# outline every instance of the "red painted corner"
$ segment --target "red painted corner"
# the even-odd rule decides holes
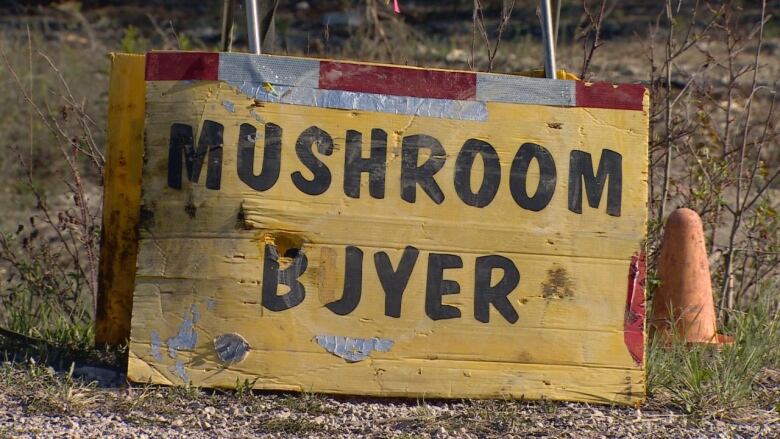
[[[212,52],[151,52],[146,55],[145,78],[148,81],[206,80],[214,81],[218,80],[219,62],[219,54]]]
[[[474,99],[476,95],[476,74],[467,72],[453,72],[385,66],[367,65],[327,61],[320,61],[319,89],[341,90],[355,92],[444,99],[467,100]]]
[[[630,354],[638,366],[643,364],[645,341],[644,335],[645,321],[645,288],[646,266],[645,255],[642,251],[639,255],[632,256],[628,277],[628,287],[624,323],[624,341]]]
[[[643,103],[644,95],[646,90],[644,86],[640,84],[630,84],[616,85],[605,82],[588,83],[581,81],[576,81],[576,107],[583,107],[613,109],[636,110],[641,111],[643,108]]]

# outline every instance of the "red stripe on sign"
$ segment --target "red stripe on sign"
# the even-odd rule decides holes
[[[643,251],[639,255],[632,256],[629,269],[627,299],[624,320],[624,341],[630,354],[638,366],[642,366],[644,359],[644,344],[645,340],[644,336],[645,322],[645,284],[646,270],[645,255]]]
[[[576,107],[583,107],[632,110],[642,110],[645,91],[645,86],[638,84],[632,84],[616,85],[604,82],[591,83],[587,83],[580,81],[576,81]]]
[[[465,72],[449,72],[430,70],[383,66],[363,65],[357,64],[321,61],[320,66],[319,88],[323,89],[340,90],[356,92],[443,99],[466,100],[474,99],[476,95],[476,74]]]
[[[148,81],[152,81],[203,80],[207,80],[214,81],[218,80],[219,60],[219,54],[210,52],[153,52],[146,55],[145,78]]]

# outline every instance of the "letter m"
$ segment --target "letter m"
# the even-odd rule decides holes
[[[190,182],[198,183],[204,160],[207,161],[206,181],[205,185],[207,189],[219,190],[221,185],[222,156],[223,152],[223,125],[206,119],[203,124],[198,141],[197,148],[194,143],[193,129],[191,125],[175,123],[171,126],[168,161],[168,186],[177,189],[182,189],[182,167],[186,166],[187,176]]]
[[[613,216],[620,216],[622,199],[622,156],[618,153],[604,148],[601,154],[596,175],[594,173],[591,154],[583,151],[573,150],[570,155],[570,165],[568,185],[568,207],[570,211],[582,214],[582,203],[583,181],[589,206],[598,209],[607,179],[608,182],[606,214]]]

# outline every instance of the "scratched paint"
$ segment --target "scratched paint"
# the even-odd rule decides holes
[[[168,353],[171,358],[177,358],[178,350],[192,350],[195,346],[197,342],[197,332],[194,327],[194,324],[200,320],[200,315],[194,303],[185,314],[179,327],[177,335],[167,339]]]
[[[156,331],[152,331],[150,339],[150,352],[153,357],[160,363],[163,359],[161,351],[161,343],[160,334]]]
[[[230,112],[233,113],[235,112],[235,104],[231,101],[227,100],[223,100],[222,105],[223,103],[224,108]]]
[[[319,335],[315,337],[316,342],[327,351],[350,362],[357,362],[368,358],[371,353],[375,351],[380,352],[389,352],[394,344],[392,340],[378,338],[374,337],[369,339],[330,335]]]
[[[249,113],[252,118],[259,122],[264,122],[263,118],[253,109],[249,111]]]
[[[645,255],[643,251],[638,255],[632,256],[629,270],[624,327],[624,341],[629,352],[637,365],[642,365],[644,361],[645,327],[645,275],[646,277]]]
[[[182,360],[177,360],[174,367],[172,368],[173,370],[176,374],[183,382],[188,383],[190,382],[190,378],[186,371],[184,363]]]
[[[249,352],[250,346],[247,340],[239,334],[235,333],[229,333],[227,334],[222,334],[214,339],[214,348],[220,361],[226,364],[235,364],[244,360]]]

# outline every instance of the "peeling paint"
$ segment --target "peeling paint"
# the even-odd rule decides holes
[[[231,101],[227,100],[223,100],[222,104],[225,109],[232,113],[236,112],[235,111],[235,104]]]
[[[190,350],[195,347],[197,340],[197,334],[193,325],[200,320],[200,314],[195,305],[193,304],[185,315],[183,320],[178,330],[178,334],[175,336],[167,339],[168,351],[170,358],[176,358],[179,349]]]
[[[216,299],[212,298],[208,298],[206,301],[206,306],[207,310],[213,310],[216,305]]]
[[[235,364],[241,362],[247,357],[250,346],[247,340],[237,333],[227,333],[219,336],[214,339],[214,347],[218,357],[223,363],[230,364]]]
[[[200,313],[196,306],[193,304],[191,307],[191,311],[193,318],[193,323],[197,323],[200,319]]]
[[[156,331],[152,331],[150,335],[150,352],[153,358],[158,362],[162,361],[161,344],[160,334]]]
[[[174,368],[170,369],[174,372],[186,383],[190,383],[190,378],[186,372],[183,361],[179,360],[177,360]]]
[[[349,362],[357,362],[366,359],[372,351],[385,352],[389,352],[394,344],[393,340],[377,338],[376,337],[368,339],[339,336],[319,335],[314,338],[319,345],[329,352]]]
[[[249,115],[259,122],[264,122],[263,118],[261,117],[259,113],[258,113],[253,109],[251,109]]]
[[[628,350],[636,365],[641,366],[644,361],[644,347],[645,339],[644,335],[645,321],[645,293],[646,265],[644,252],[641,252],[637,255],[632,256],[629,268],[628,285],[624,322],[624,341]]]

